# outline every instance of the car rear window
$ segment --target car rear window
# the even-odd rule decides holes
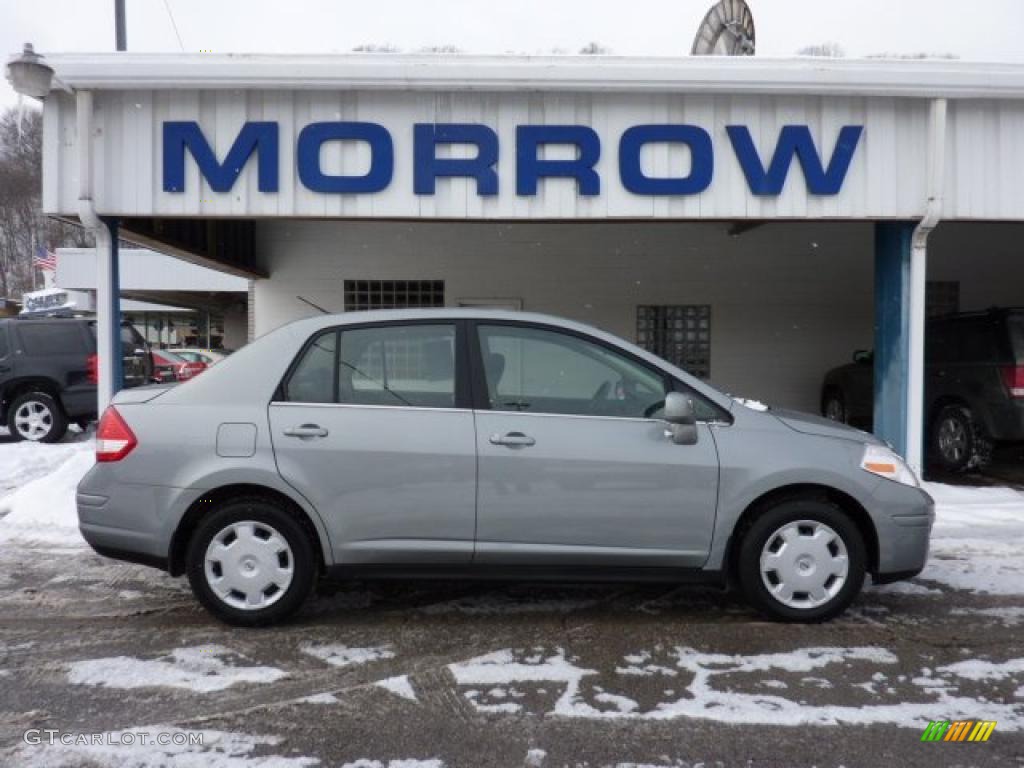
[[[33,356],[53,356],[67,354],[72,354],[84,351],[85,342],[79,329],[79,325],[72,322],[23,322],[18,325],[18,332],[25,350],[26,354]]]
[[[188,362],[178,355],[165,350],[160,350],[158,351],[154,351],[154,355],[164,360],[169,363],[176,364],[183,364]]]

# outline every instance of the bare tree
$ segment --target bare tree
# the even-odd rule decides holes
[[[380,53],[385,54],[400,53],[401,49],[394,45],[389,43],[383,44],[370,43],[368,44],[362,44],[357,46],[352,49],[353,52],[370,53]]]
[[[865,58],[879,59],[918,60],[934,59],[941,60],[956,60],[960,58],[957,54],[945,52],[919,52],[903,53],[883,52],[881,53],[870,54]]]
[[[82,229],[50,219],[43,215],[41,199],[42,175],[42,119],[40,111],[28,108],[22,113],[15,109],[9,109],[0,114],[0,297],[16,297],[36,286],[36,271],[31,258],[37,249],[53,249],[66,245],[83,246],[89,244],[89,238]]]
[[[426,46],[418,49],[417,53],[440,54],[458,54],[463,53],[463,50],[457,46],[450,44],[444,44],[440,45]]]
[[[846,58],[846,53],[842,46],[838,43],[833,41],[827,41],[823,43],[806,46],[798,50],[796,55],[800,56],[834,58]]]

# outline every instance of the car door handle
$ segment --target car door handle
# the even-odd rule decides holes
[[[490,438],[490,443],[494,445],[515,446],[533,446],[537,441],[533,438],[528,436],[521,432],[510,432],[503,435],[499,434],[493,434]]]
[[[305,439],[308,438],[320,438],[328,436],[328,430],[315,424],[301,424],[303,425],[286,428],[283,431],[286,436],[297,437]]]

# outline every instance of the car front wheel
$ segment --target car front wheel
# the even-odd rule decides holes
[[[836,505],[826,500],[809,498],[784,501],[764,510],[745,533],[739,547],[738,575],[741,588],[748,602],[772,619],[796,622],[821,622],[837,616],[849,606],[862,587],[866,570],[866,556],[863,538],[853,521]]]
[[[44,392],[35,391],[23,394],[16,398],[11,405],[8,412],[8,429],[13,439],[47,443],[54,443],[63,438],[67,429],[67,420],[59,403],[50,395]]]
[[[195,596],[210,612],[227,623],[242,626],[258,626],[282,621],[296,612],[312,591],[317,569],[317,561],[313,543],[301,524],[290,512],[272,500],[254,497],[228,501],[202,520],[193,534],[186,555],[187,574]]]

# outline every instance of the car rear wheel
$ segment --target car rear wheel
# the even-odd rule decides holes
[[[952,404],[943,407],[937,414],[930,431],[931,450],[934,461],[939,468],[948,472],[961,472],[982,466],[988,462],[991,452],[991,443],[982,432],[969,408],[959,404]]]
[[[832,391],[827,394],[823,403],[822,412],[825,417],[836,422],[843,423],[847,423],[847,417],[845,403],[844,399],[841,393],[837,391]]]
[[[39,391],[33,391],[21,395],[14,400],[9,409],[7,426],[11,436],[17,440],[26,440],[35,442],[54,443],[63,438],[67,430],[67,420],[59,403],[49,394]]]
[[[282,621],[297,612],[312,590],[316,574],[316,554],[310,537],[296,518],[275,501],[253,497],[228,501],[201,522],[192,536],[186,555],[186,567],[189,580],[197,599],[212,613],[226,623],[242,626],[258,626]]]
[[[863,538],[853,521],[836,505],[826,500],[809,498],[784,501],[763,511],[744,534],[738,552],[738,577],[743,594],[753,606],[772,619],[796,622],[819,622],[833,618],[845,610],[861,590],[866,572],[866,556]]]

